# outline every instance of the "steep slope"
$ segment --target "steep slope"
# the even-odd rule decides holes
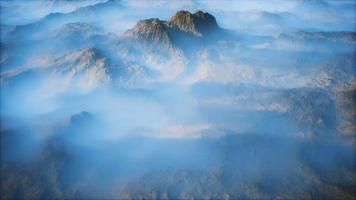
[[[71,76],[74,78],[78,78],[82,79],[89,84],[97,84],[103,82],[110,81],[111,79],[110,73],[108,68],[109,64],[107,60],[97,49],[93,48],[89,48],[81,51],[72,53],[55,59],[50,61],[48,66],[54,70],[54,72],[62,75],[66,75]]]
[[[183,45],[192,42],[194,43],[201,42],[213,39],[221,29],[216,22],[215,17],[208,13],[207,12],[199,11],[193,14],[187,11],[178,11],[169,21],[165,21],[155,18],[144,20],[139,21],[133,28],[129,30],[124,33],[124,37],[133,39],[137,40],[146,44],[152,44],[156,46],[163,46],[169,48],[184,48]]]
[[[198,37],[202,37],[210,34],[215,31],[219,30],[219,27],[215,19],[215,17],[208,13],[207,12],[199,11],[193,14],[187,11],[180,11],[176,13],[176,15],[171,18],[170,21],[166,22],[167,26],[173,28],[177,28],[182,31],[193,34],[194,35]]]
[[[46,57],[42,56],[41,63],[37,63],[35,66],[20,70],[12,70],[1,74],[1,82],[6,85],[19,84],[25,84],[25,82],[19,81],[26,77],[30,80],[34,80],[41,77],[45,79],[52,76],[63,79],[63,82],[69,81],[73,84],[85,89],[92,89],[102,84],[108,83],[110,82],[119,87],[134,86],[138,82],[146,80],[145,77],[145,71],[144,67],[128,61],[122,61],[119,59],[113,58],[108,55],[109,53],[99,49],[91,47],[71,52],[65,54]]]
[[[138,40],[150,42],[156,44],[161,44],[167,47],[171,47],[172,45],[172,39],[168,32],[168,28],[164,23],[166,22],[160,20],[156,18],[151,18],[153,19],[142,20],[138,22],[134,28],[133,28],[124,34],[127,36],[137,38]]]

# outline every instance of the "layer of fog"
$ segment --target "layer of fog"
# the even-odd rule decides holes
[[[354,181],[354,150],[349,141],[339,141],[338,135],[343,133],[338,126],[346,111],[338,108],[340,101],[338,92],[352,90],[355,83],[354,41],[331,41],[327,39],[307,40],[291,39],[280,34],[292,35],[295,31],[355,31],[354,1],[327,1],[327,5],[303,5],[298,1],[274,1],[267,3],[260,1],[229,2],[213,1],[117,1],[114,6],[102,7],[93,15],[85,9],[76,9],[95,2],[85,1],[72,7],[46,7],[37,13],[26,12],[24,2],[1,2],[1,8],[6,14],[1,14],[1,25],[10,29],[1,33],[1,118],[1,137],[7,139],[2,145],[2,161],[25,163],[24,168],[44,161],[49,163],[61,161],[63,153],[70,159],[62,161],[70,166],[62,172],[63,180],[57,180],[65,185],[64,193],[84,186],[83,197],[112,198],[125,194],[125,188],[133,194],[139,194],[140,184],[145,183],[163,190],[164,186],[158,185],[160,173],[164,174],[183,170],[221,175],[217,189],[232,194],[228,189],[236,181],[229,177],[239,177],[241,182],[252,183],[261,181],[260,177],[283,182],[281,177],[288,177],[304,190],[310,186],[299,179],[308,180],[303,167],[310,162],[318,169],[326,169],[330,174],[339,172],[338,160]],[[207,11],[215,16],[219,25],[232,32],[229,38],[225,38],[211,46],[199,48],[191,55],[176,53],[163,56],[155,51],[131,47],[121,36],[124,31],[133,27],[138,20],[152,17],[167,20],[182,8],[191,11],[202,10]],[[90,73],[73,64],[78,73],[67,73],[64,66],[89,48],[95,48],[99,56],[93,58],[96,65],[88,65]],[[109,68],[129,69],[127,74],[119,70],[116,77],[106,71],[101,71],[101,56],[108,60]],[[68,24],[82,22],[77,26],[85,32],[72,36]],[[175,181],[173,193],[186,192]],[[350,184],[342,177],[335,181],[345,185]],[[24,13],[11,21],[12,12]],[[321,172],[327,177],[324,181],[330,181],[327,173]],[[7,6],[19,5],[18,10]],[[170,196],[174,198],[183,197],[178,194]],[[36,1],[29,4],[37,5],[41,1]],[[65,14],[49,14],[60,11]],[[347,135],[347,140],[354,136]],[[255,196],[241,196],[251,198]]]

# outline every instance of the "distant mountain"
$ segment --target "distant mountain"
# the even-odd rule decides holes
[[[86,38],[92,35],[99,33],[99,29],[92,25],[87,23],[77,22],[75,23],[68,23],[64,25],[56,32],[55,37],[65,38],[70,37],[77,37]]]
[[[299,8],[300,7],[307,6],[322,7],[326,7],[330,5],[325,1],[323,0],[297,0]]]
[[[182,44],[179,44],[182,40],[187,41],[191,41],[196,42],[200,40],[209,39],[217,35],[214,35],[221,30],[216,21],[214,16],[206,12],[200,11],[193,13],[186,11],[180,11],[168,21],[160,20],[156,18],[148,19],[139,21],[133,28],[129,30],[124,33],[124,37],[133,38],[143,42],[152,44],[157,45],[162,45],[169,48],[174,47],[178,47]]]
[[[109,1],[99,3],[92,5],[80,8],[70,13],[71,17],[78,16],[89,16],[92,14],[95,16],[99,14],[103,14],[112,13],[116,12],[117,10],[122,8],[122,5],[120,0],[107,0]]]
[[[319,32],[300,31],[289,34],[282,34],[281,33],[280,38],[295,40],[306,40],[304,41],[310,40],[308,41],[315,40],[321,40],[334,42],[351,43],[356,43],[356,33],[354,32],[339,31],[333,32],[317,31]]]
[[[122,7],[119,0],[109,0],[109,1],[97,3],[97,4],[81,7],[71,12],[67,13],[53,13],[49,14],[43,18],[44,21],[49,20],[62,20],[69,19],[77,17],[86,17],[84,16],[90,17],[92,14],[95,15],[101,14],[109,12],[116,11]]]
[[[105,15],[114,14],[118,12],[122,8],[122,4],[118,1],[113,0],[109,0],[109,1],[97,3],[97,4],[85,6],[72,11],[67,13],[58,12],[54,12],[49,14],[37,21],[32,23],[21,25],[14,26],[11,31],[8,35],[11,36],[6,40],[23,40],[32,39],[32,35],[40,34],[46,31],[54,28],[61,25],[79,22],[83,23],[87,23],[90,21],[94,21],[101,16]],[[58,2],[57,1],[52,2],[54,3]]]

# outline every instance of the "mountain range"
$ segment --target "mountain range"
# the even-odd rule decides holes
[[[355,199],[356,171],[355,166],[355,97],[356,91],[354,10],[350,9],[354,1],[302,0],[240,1],[235,4],[219,1],[184,0],[180,1],[152,1],[98,0],[87,2],[68,0],[37,1],[0,1],[1,10],[6,15],[0,15],[1,49],[0,88],[1,184],[0,199],[262,199]],[[7,18],[13,14],[16,19]],[[30,21],[21,18],[31,17]]]

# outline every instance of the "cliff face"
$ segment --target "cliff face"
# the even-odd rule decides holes
[[[162,44],[167,47],[171,47],[172,43],[171,38],[168,32],[168,28],[164,23],[166,22],[160,20],[156,18],[151,18],[153,19],[148,19],[139,21],[135,26],[135,27],[131,29],[127,32],[126,33],[129,37],[133,37],[140,40],[144,41],[148,41],[157,44]]]
[[[171,27],[172,28],[177,28],[182,31],[193,34],[194,35],[198,37],[202,37],[211,33],[219,29],[219,28],[215,19],[211,14],[203,12],[204,11],[199,11],[193,14],[187,11],[180,11],[176,13],[176,15],[172,17],[170,21],[166,22],[167,26]]]
[[[124,35],[128,37],[134,38],[140,40],[138,41],[146,42],[157,45],[162,45],[166,47],[170,48],[175,46],[174,41],[188,38],[190,39],[197,40],[208,37],[212,35],[220,29],[215,19],[211,14],[201,11],[199,11],[193,14],[187,11],[178,11],[169,21],[165,21],[155,18],[143,20],[139,21],[133,28],[127,31]]]

